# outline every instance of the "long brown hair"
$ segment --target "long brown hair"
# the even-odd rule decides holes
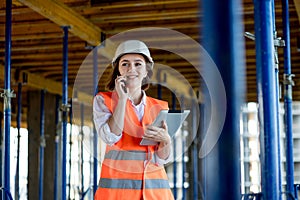
[[[113,70],[109,77],[108,82],[106,86],[108,90],[112,90],[111,91],[115,89],[115,79],[119,76],[121,75],[119,71],[119,61],[120,59],[123,55],[116,60],[115,65],[111,66],[113,67]],[[152,67],[151,68],[152,63],[150,63],[147,57],[142,54],[139,54],[143,56],[146,62],[146,64],[147,76],[142,80],[142,84],[141,89],[143,90],[147,90],[150,86],[150,80],[153,74]]]

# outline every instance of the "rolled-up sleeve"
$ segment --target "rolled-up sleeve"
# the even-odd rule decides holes
[[[122,136],[122,134],[119,136],[111,132],[110,128],[107,122],[108,122],[108,120],[111,116],[112,115],[111,113],[104,103],[104,100],[102,96],[100,95],[96,95],[93,102],[93,118],[95,126],[95,128],[98,134],[105,143],[109,145],[113,145],[114,144],[120,140]]]
[[[172,161],[173,157],[172,154],[173,156],[172,150],[169,155],[166,159],[161,159],[157,154],[153,154],[155,155],[156,164],[160,166],[162,166]]]
[[[173,149],[171,145],[170,153],[166,159],[161,159],[157,154],[157,153],[154,154],[155,158],[155,163],[160,166],[162,166],[168,163],[173,161]]]

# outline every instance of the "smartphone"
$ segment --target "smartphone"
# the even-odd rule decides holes
[[[126,81],[124,80],[121,81],[124,83],[124,87],[123,85],[122,87],[125,93],[127,93]]]

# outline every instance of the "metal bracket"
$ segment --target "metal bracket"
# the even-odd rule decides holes
[[[282,38],[281,40],[281,37],[277,37],[277,35],[275,32],[274,45],[274,46],[279,47],[283,47],[285,46],[285,42]],[[255,35],[249,32],[245,32],[244,35],[246,37],[254,41],[255,41]]]
[[[277,32],[275,32],[274,35],[274,45],[275,49],[274,53],[275,65],[275,69],[277,69],[278,71],[279,65],[279,61],[277,49],[279,47],[283,47],[285,46],[285,42],[281,37],[277,37]],[[250,39],[255,41],[255,35],[249,32],[245,32],[244,35],[246,37]]]
[[[15,98],[16,96],[16,95],[13,90],[7,89],[0,89],[1,90],[4,92],[0,92],[0,96],[4,99],[4,108],[7,109],[11,109],[11,105],[10,100],[11,98]]]
[[[61,104],[60,109],[60,111],[64,112],[63,113],[62,118],[62,122],[67,122],[68,120],[68,114],[66,114],[70,111],[71,105],[69,104]]]
[[[65,112],[69,112],[69,111],[71,107],[71,105],[69,104],[61,104],[60,109],[60,110]]]
[[[285,45],[285,40],[281,39],[281,37],[278,37],[274,39],[274,46],[279,47],[284,47]]]
[[[3,92],[0,92],[1,96],[1,97],[6,98],[15,98],[16,96],[16,95],[13,90],[7,89],[0,89],[1,90],[3,90]]]
[[[283,84],[285,85],[289,85],[294,86],[295,84],[293,80],[293,77],[295,77],[295,74],[284,74],[283,77]]]

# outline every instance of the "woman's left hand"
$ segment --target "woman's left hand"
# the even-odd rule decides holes
[[[151,125],[148,125],[145,130],[145,132],[143,138],[150,140],[151,140],[162,143],[160,142],[167,144],[171,143],[171,139],[168,133],[168,129],[167,125],[165,121],[162,121],[162,126],[160,127],[155,126]]]

